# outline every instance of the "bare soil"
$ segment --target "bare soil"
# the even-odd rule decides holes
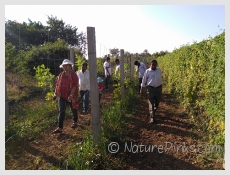
[[[169,94],[163,93],[161,102],[156,114],[157,116],[157,122],[153,124],[149,124],[149,119],[148,104],[146,96],[140,96],[140,102],[134,116],[129,119],[129,126],[127,136],[126,143],[120,143],[120,149],[118,153],[119,156],[123,155],[126,169],[135,170],[195,170],[210,169],[210,165],[214,169],[222,169],[222,162],[217,160],[203,164],[199,161],[198,157],[205,152],[203,149],[198,150],[200,136],[196,133],[192,132],[191,128],[193,127],[190,123],[188,118],[179,107],[179,105]],[[81,106],[78,113],[78,124],[76,128],[71,128],[72,121],[71,116],[66,116],[64,123],[63,133],[59,134],[52,134],[52,132],[56,127],[56,125],[51,126],[49,130],[40,134],[38,137],[25,140],[15,146],[15,153],[10,156],[6,155],[5,169],[9,170],[16,169],[30,169],[34,170],[41,169],[49,169],[54,166],[61,166],[59,163],[65,161],[68,156],[66,150],[68,150],[68,146],[74,143],[81,142],[84,136],[84,126],[91,128],[91,117],[90,112],[86,115],[81,114]],[[108,93],[105,89],[101,101],[102,105],[111,101],[113,97],[111,89]],[[127,148],[131,149],[131,143],[133,146],[133,150],[129,152]],[[139,145],[138,153],[136,145]]]

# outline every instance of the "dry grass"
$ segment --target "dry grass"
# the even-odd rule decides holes
[[[41,91],[40,89],[36,87],[36,81],[32,76],[28,75],[21,75],[7,71],[6,74],[6,86],[8,99],[9,101],[14,100],[20,100],[26,98],[27,98],[31,95],[37,92],[41,93]]]

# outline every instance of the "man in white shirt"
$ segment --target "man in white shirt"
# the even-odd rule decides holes
[[[140,92],[142,95],[143,89],[142,91],[143,87],[147,87],[148,101],[149,105],[150,119],[150,123],[154,123],[156,120],[156,118],[155,113],[159,105],[161,99],[162,89],[162,83],[163,85],[161,69],[158,67],[157,66],[157,62],[156,60],[152,60],[150,64],[150,68],[145,71],[142,81],[141,86]]]
[[[105,73],[105,89],[107,89],[108,91],[109,87],[109,83],[111,75],[111,70],[110,61],[110,57],[107,57],[107,58],[103,65]]]
[[[145,64],[141,62],[135,61],[134,64],[136,67],[136,72],[140,73],[139,74],[138,76],[139,80],[139,88],[138,92],[140,92],[141,87],[142,79],[146,70],[146,65]]]
[[[82,69],[77,72],[77,74],[79,78],[79,88],[81,99],[83,103],[83,114],[87,114],[88,113],[89,101],[90,82],[89,75],[89,70],[87,70],[87,63],[83,63],[82,65]]]

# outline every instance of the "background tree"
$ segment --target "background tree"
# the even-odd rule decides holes
[[[114,58],[115,57],[118,55],[119,55],[119,49],[117,48],[112,48],[114,49],[109,49],[111,56],[112,57]]]
[[[42,45],[46,42],[53,42],[57,41],[58,38],[64,40],[69,46],[73,46],[80,50],[83,55],[86,53],[86,36],[83,32],[79,33],[77,32],[77,28],[63,22],[63,20],[59,20],[55,17],[51,16],[51,17],[48,16],[47,24],[49,24],[47,26],[43,26],[41,22],[33,22],[29,19],[28,18],[29,23],[23,22],[22,24],[15,21],[10,21],[12,20],[5,21],[5,38],[6,42],[9,42],[13,44],[17,50],[21,49],[25,50],[29,48],[32,48],[32,46],[37,46]]]

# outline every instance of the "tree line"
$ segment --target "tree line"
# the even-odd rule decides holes
[[[6,70],[17,71],[15,72],[23,73],[34,72],[33,67],[43,64],[47,65],[51,68],[51,73],[57,74],[52,71],[52,69],[55,70],[60,64],[62,59],[69,57],[69,48],[73,46],[75,54],[76,54],[85,58],[86,56],[87,40],[86,34],[82,32],[79,32],[77,27],[65,23],[64,21],[52,16],[48,16],[45,26],[39,20],[38,22],[28,19],[28,22],[18,23],[17,21],[7,20],[5,22],[5,52]],[[168,53],[168,51],[163,51],[150,54],[146,48],[142,53],[138,53],[138,57],[151,57],[156,58],[164,55]],[[119,55],[119,49],[115,48],[110,49],[110,54],[112,58]],[[125,57],[129,57],[130,53],[126,51],[125,53]]]
[[[56,17],[51,16],[50,18],[48,15],[47,25],[43,25],[40,21],[34,22],[28,18],[28,23],[24,22],[23,23],[19,23],[16,21],[9,20],[5,21],[5,52],[6,70],[16,71],[20,73],[24,73],[33,72],[33,67],[45,63],[50,65],[51,69],[56,67],[60,65],[61,59],[69,57],[69,48],[74,46],[74,51],[79,55],[84,56],[86,52],[86,35],[82,32],[78,32],[78,27],[67,24],[62,20],[60,20]]]

